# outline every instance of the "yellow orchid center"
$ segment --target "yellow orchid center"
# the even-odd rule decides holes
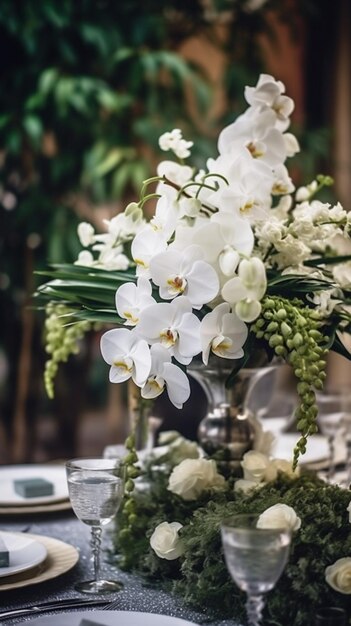
[[[221,335],[219,335],[213,339],[211,344],[212,352],[218,356],[225,356],[230,348],[232,347],[232,340],[228,337]]]
[[[255,142],[249,142],[246,146],[253,158],[259,158],[263,156],[264,154],[263,150],[258,148],[254,143]]]
[[[167,348],[173,347],[176,343],[178,338],[178,334],[177,331],[172,330],[168,328],[167,329],[163,329],[160,334],[161,344],[165,346]]]
[[[187,284],[187,283],[186,279],[180,276],[176,276],[167,280],[168,290],[170,294],[175,295],[181,294],[185,291]]]

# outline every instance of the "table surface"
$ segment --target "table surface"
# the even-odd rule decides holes
[[[88,598],[95,598],[99,596],[84,595],[74,590],[74,583],[84,579],[91,578],[92,566],[89,541],[90,537],[90,529],[76,518],[71,511],[46,515],[26,516],[0,518],[0,529],[10,531],[20,531],[26,526],[31,534],[44,535],[55,538],[75,546],[79,551],[79,560],[76,566],[67,573],[49,581],[28,587],[0,592],[0,612],[45,601],[77,597]],[[121,580],[124,584],[124,589],[117,594],[104,594],[103,599],[109,600],[120,599],[120,604],[116,610],[128,610],[162,614],[177,617],[198,624],[205,624],[209,626],[235,626],[232,620],[214,620],[206,613],[206,609],[201,613],[186,607],[179,596],[164,591],[154,586],[147,585],[141,577],[118,570],[115,565],[109,564],[108,559],[108,548],[113,530],[113,522],[104,529],[103,534],[101,568],[104,575]],[[32,621],[38,616],[10,619],[0,622],[6,626]],[[65,609],[65,611],[73,611],[76,609]]]

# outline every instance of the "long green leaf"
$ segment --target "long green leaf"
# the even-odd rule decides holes
[[[306,260],[304,263],[305,267],[306,266],[312,267],[320,265],[329,265],[333,264],[346,262],[351,261],[351,255],[338,255],[340,256],[328,257],[321,257],[314,259]]]

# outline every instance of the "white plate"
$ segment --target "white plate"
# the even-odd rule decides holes
[[[12,533],[3,531],[2,533],[0,530],[0,537],[4,542],[6,547],[10,554],[10,565],[7,567],[0,567],[0,578],[28,570],[43,562],[47,556],[47,551],[44,545],[23,533]]]
[[[66,479],[65,467],[62,465],[43,465],[29,464],[27,465],[0,466],[0,507],[5,506],[31,506],[34,504],[52,503],[68,499],[68,489]],[[25,498],[17,494],[14,489],[14,479],[28,479],[31,478],[44,478],[54,484],[54,495],[46,496]]]
[[[83,611],[67,613],[60,613],[31,620],[30,624],[34,626],[79,626],[83,618],[96,621],[99,626],[197,626],[195,623],[178,618],[169,616],[150,613],[129,611],[107,611],[96,610],[92,611]],[[29,622],[21,622],[17,626],[23,625]]]
[[[79,559],[79,554],[77,549],[71,545],[50,537],[39,535],[27,535],[33,540],[40,542],[47,550],[47,558],[40,564],[36,567],[24,573],[16,574],[0,579],[0,592],[6,592],[9,590],[35,585],[55,578],[67,572],[76,565]]]
[[[309,437],[307,442],[306,453],[300,457],[299,462],[304,464],[317,462],[318,461],[329,459],[329,448],[327,438],[324,436],[317,434]],[[272,456],[276,458],[291,460],[293,456],[293,450],[299,438],[299,433],[285,433],[277,435],[277,438],[272,448]]]

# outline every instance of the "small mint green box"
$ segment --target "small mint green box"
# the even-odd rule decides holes
[[[27,479],[18,479],[14,480],[14,489],[17,494],[25,498],[29,498],[47,496],[53,495],[54,491],[53,484],[45,479],[41,478],[29,478]]]

